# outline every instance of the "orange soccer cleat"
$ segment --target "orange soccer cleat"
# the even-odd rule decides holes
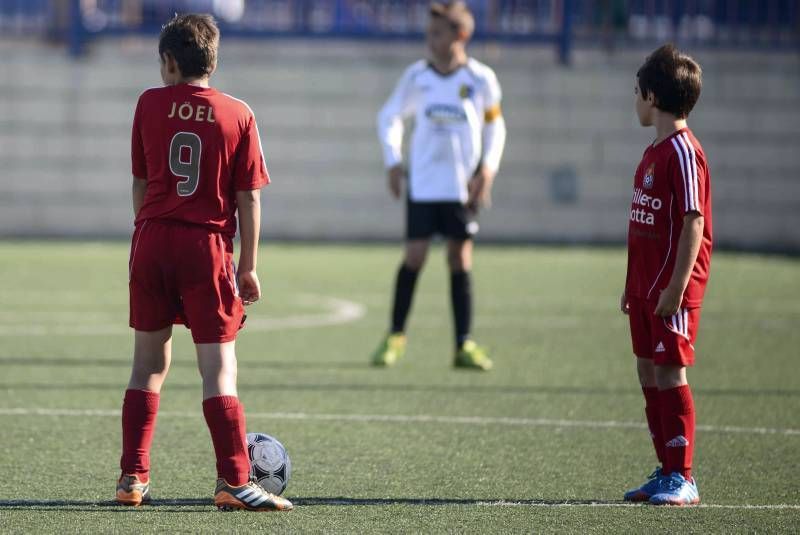
[[[119,504],[131,506],[138,506],[150,502],[150,485],[149,481],[143,482],[135,475],[127,475],[123,474],[118,481],[116,492],[116,500]]]
[[[268,492],[252,481],[238,487],[229,485],[224,479],[220,478],[217,482],[214,500],[215,505],[222,511],[240,510],[257,511],[288,511],[293,509],[293,504],[288,500]]]

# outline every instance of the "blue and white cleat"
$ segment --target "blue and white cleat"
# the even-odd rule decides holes
[[[661,477],[658,491],[649,500],[652,505],[676,505],[680,506],[700,504],[699,492],[694,478],[687,480],[681,474],[674,472],[669,476]]]
[[[644,502],[649,501],[651,497],[658,492],[660,487],[659,484],[662,477],[661,467],[657,467],[648,477],[648,481],[639,487],[628,491],[624,495],[624,501],[635,502]]]

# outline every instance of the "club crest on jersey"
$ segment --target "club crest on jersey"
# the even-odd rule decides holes
[[[461,84],[459,91],[459,96],[463,99],[471,98],[474,94],[474,90],[473,86],[466,84]]]
[[[646,189],[652,189],[654,182],[654,164],[651,164],[645,173],[643,181],[643,187]]]

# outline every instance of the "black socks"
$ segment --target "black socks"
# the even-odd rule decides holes
[[[403,263],[398,271],[395,288],[391,332],[396,333],[400,333],[405,331],[406,320],[411,307],[413,295],[418,275],[418,271],[411,270]]]
[[[471,282],[470,273],[466,271],[451,272],[451,300],[454,318],[456,347],[459,348],[465,341],[469,339],[471,326],[472,314],[472,305]]]
[[[450,279],[451,302],[453,311],[455,330],[455,338],[456,346],[460,347],[465,341],[469,339],[472,319],[472,298],[470,273],[466,271],[451,272]],[[419,272],[413,270],[402,264],[398,271],[396,280],[392,316],[391,332],[396,333],[405,332],[406,321],[411,307],[414,291]]]

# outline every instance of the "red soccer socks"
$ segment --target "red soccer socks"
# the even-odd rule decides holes
[[[246,434],[246,424],[243,406],[235,396],[217,396],[203,400],[203,412],[210,431],[215,452],[218,477],[224,479],[230,486],[241,486],[248,482],[250,465],[247,449]]]
[[[150,450],[155,427],[160,395],[151,391],[127,389],[125,395],[122,410],[122,455],[120,461],[120,466],[123,474],[130,475],[135,475],[143,482],[149,481],[150,459]]]
[[[642,387],[642,389],[646,403],[645,410],[648,426],[658,460],[663,467],[665,462],[664,443],[663,433],[661,420],[660,401],[659,390],[655,387]]]
[[[691,472],[695,433],[695,412],[693,400],[689,384],[659,392],[659,410],[661,415],[662,439],[664,450],[663,472],[667,475],[676,472],[682,474],[688,481],[691,477]]]

